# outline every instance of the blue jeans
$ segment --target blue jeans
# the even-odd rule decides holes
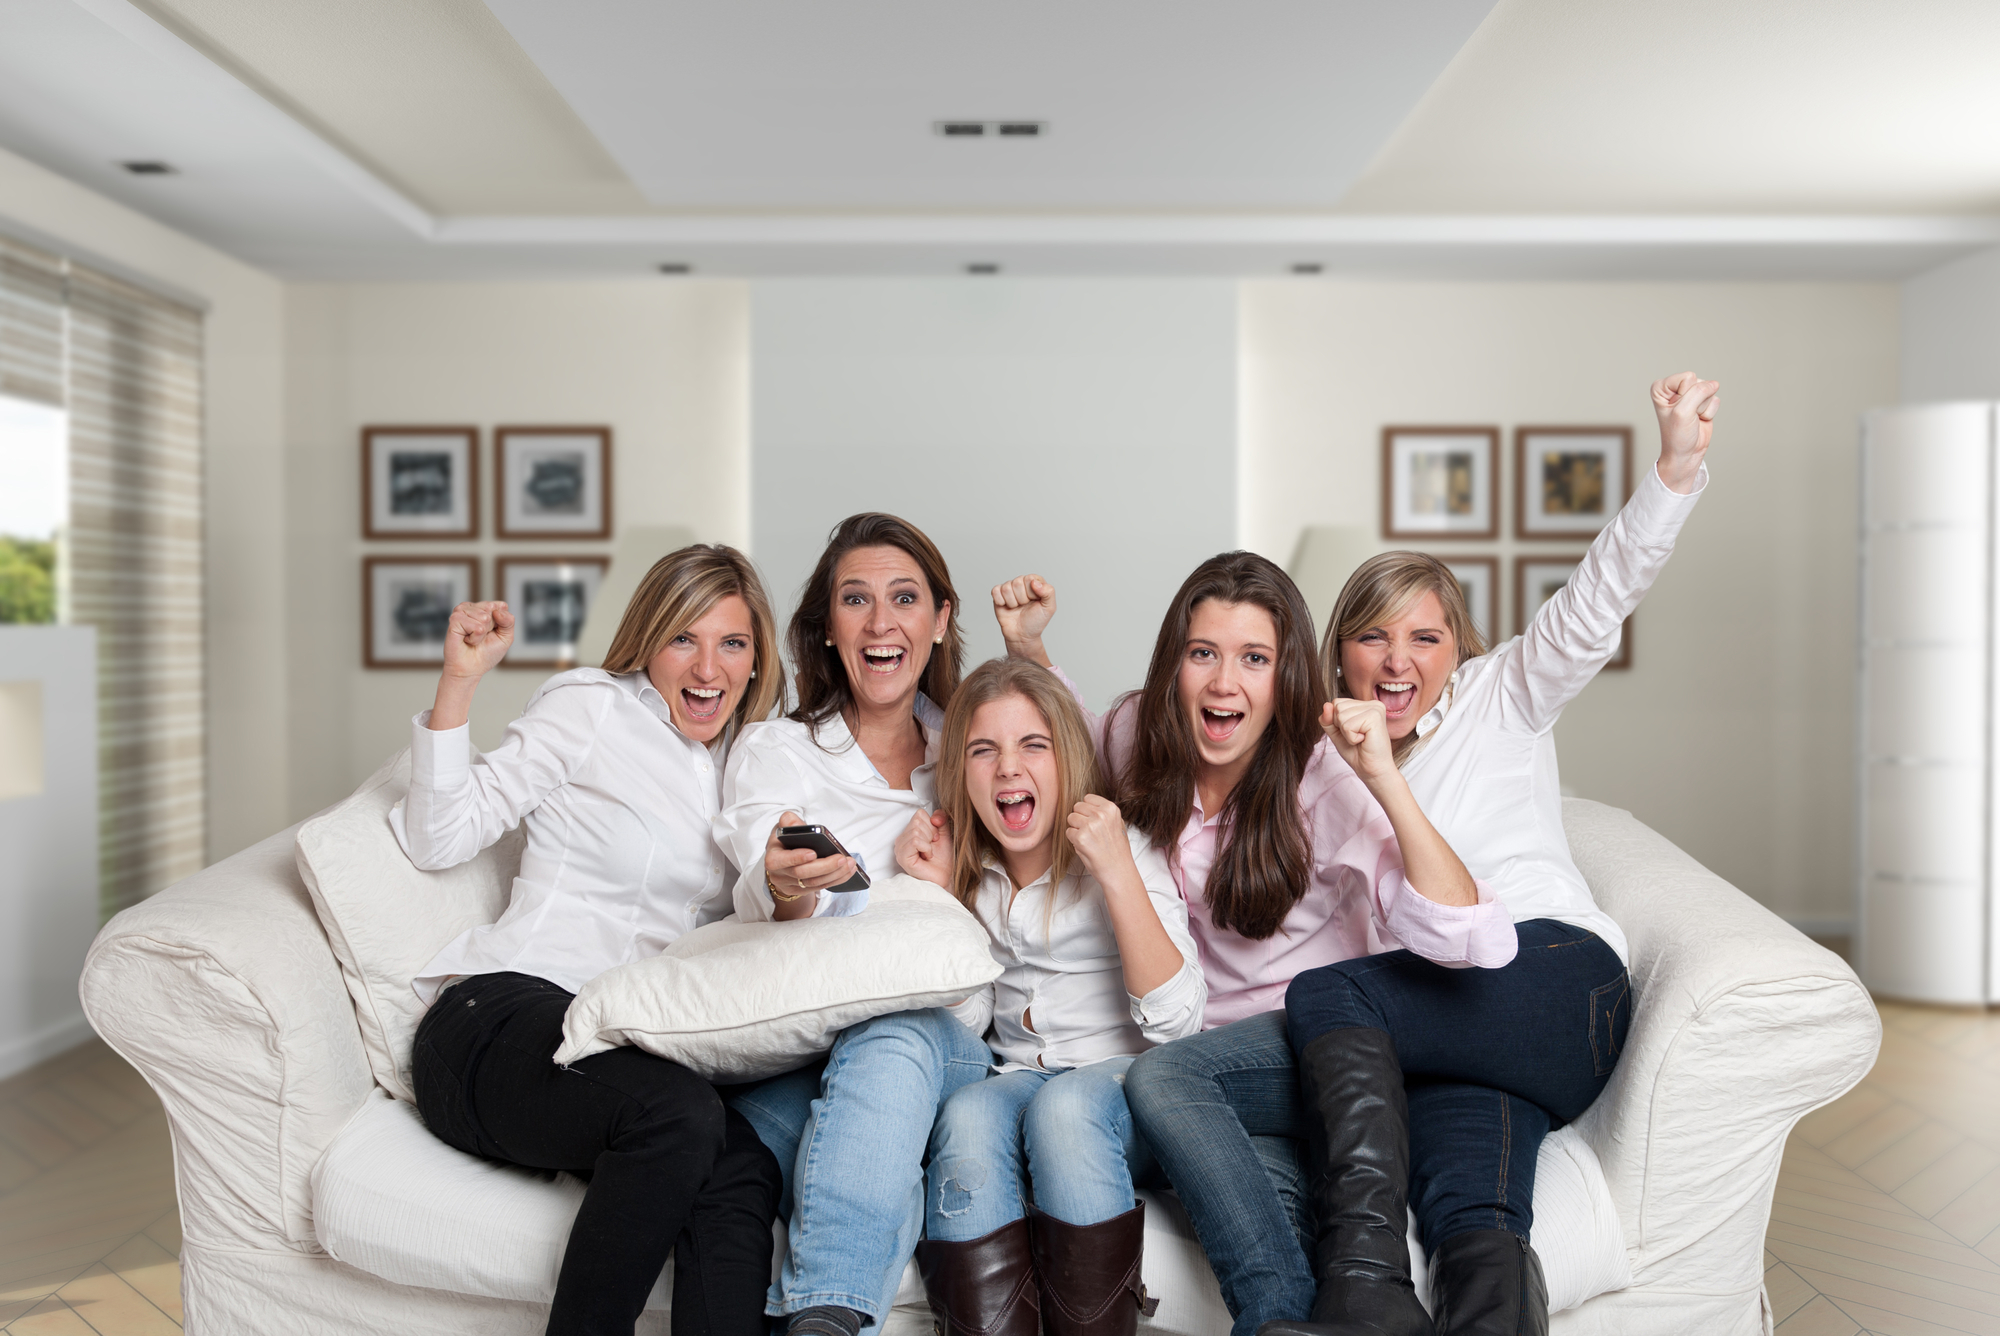
[[[1253,1336],[1263,1321],[1303,1316],[1312,1306],[1316,1287],[1308,1259],[1312,1242],[1298,1145],[1306,1134],[1292,1049],[1287,1041],[1284,1012],[1270,1012],[1169,1043],[1137,1057],[1127,1074],[1124,1091],[1134,1120],[1188,1212],[1234,1318],[1233,1336]]]
[[[807,1069],[732,1091],[727,1102],[748,1120],[784,1168],[782,1208],[788,1213],[789,1256],[767,1299],[766,1312],[778,1317],[825,1304],[855,1309],[879,1324],[892,1305],[903,1269],[919,1238],[923,1222],[925,1150],[938,1110],[953,1093],[985,1077],[991,1060],[987,1046],[942,1008],[881,1016],[843,1031],[821,1069]]]
[[[964,1242],[978,1239],[1026,1215],[1024,1185],[1031,1181],[1036,1207],[1064,1222],[1079,1226],[1096,1224],[1134,1209],[1134,1180],[1144,1181],[1154,1170],[1153,1158],[1134,1129],[1121,1084],[1132,1059],[1127,1056],[1061,1072],[1022,1070],[1003,1073],[961,1089],[947,1101],[931,1135],[925,1236],[935,1241]]]
[[[1519,948],[1515,961],[1498,969],[1449,969],[1400,950],[1341,962],[1297,975],[1288,989],[1286,1011],[1291,1042],[1299,1049],[1331,1029],[1376,1027],[1390,1034],[1406,1079],[1410,1128],[1410,1204],[1426,1251],[1463,1232],[1499,1228],[1529,1238],[1535,1170],[1540,1144],[1550,1130],[1578,1117],[1597,1098],[1614,1068],[1629,1028],[1632,1000],[1625,966],[1608,944],[1582,928],[1547,919],[1516,924]]]

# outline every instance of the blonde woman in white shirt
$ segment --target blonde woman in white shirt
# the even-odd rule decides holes
[[[589,1182],[566,1247],[546,1331],[564,1336],[630,1336],[670,1251],[677,1257],[671,1324],[677,1336],[761,1336],[780,1169],[749,1123],[689,1069],[625,1046],[561,1067],[551,1062],[573,992],[605,969],[656,954],[682,934],[728,913],[730,869],[709,828],[719,806],[723,751],[733,730],[768,713],[779,696],[776,641],[769,605],[749,560],[728,547],[694,545],[660,559],[634,593],[603,665],[555,675],[536,692],[495,751],[476,755],[467,735],[470,702],[479,679],[502,660],[514,640],[515,618],[503,602],[459,605],[450,620],[435,705],[413,721],[411,790],[390,816],[394,834],[417,867],[440,870],[463,862],[522,822],[527,842],[505,914],[447,944],[414,983],[428,1005],[413,1050],[416,1103],[432,1133],[462,1151],[505,1163],[576,1174]]]
[[[1126,1107],[1121,1079],[1137,1053],[1201,1029],[1206,992],[1184,905],[1164,855],[1103,796],[1090,725],[1065,685],[1039,665],[1015,659],[986,662],[962,683],[945,718],[939,770],[940,817],[916,816],[897,849],[903,868],[951,890],[982,920],[1004,974],[960,1009],[984,1025],[998,1074],[958,1090],[944,1105],[930,1139],[925,1240],[916,1251],[940,1330],[972,1336],[1036,1336],[1038,1329],[1052,1336],[1131,1336],[1145,1299],[1140,1277],[1144,1217],[1132,1188],[1156,1169]]]
[[[1685,372],[1652,385],[1662,451],[1632,496],[1522,635],[1485,654],[1450,571],[1423,553],[1388,553],[1364,563],[1348,580],[1327,629],[1322,666],[1335,694],[1382,703],[1399,765],[1423,812],[1512,915],[1520,949],[1510,964],[1482,971],[1451,971],[1397,950],[1299,973],[1287,991],[1287,1026],[1313,1127],[1311,1185],[1320,1231],[1319,1295],[1310,1322],[1265,1322],[1261,1336],[1322,1336],[1350,1330],[1358,1277],[1341,1270],[1342,1238],[1373,1223],[1392,1194],[1357,1191],[1357,1182],[1400,1178],[1379,1151],[1403,1135],[1397,1103],[1407,1080],[1409,1205],[1432,1263],[1436,1327],[1410,1297],[1395,1320],[1371,1305],[1372,1332],[1504,1336],[1548,1331],[1546,1286],[1529,1240],[1537,1149],[1548,1131],[1578,1117],[1601,1092],[1616,1065],[1632,1012],[1623,933],[1596,904],[1570,856],[1563,826],[1553,728],[1561,712],[1615,653],[1623,624],[1661,571],[1702,489],[1720,386]]]

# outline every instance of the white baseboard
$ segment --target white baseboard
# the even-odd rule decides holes
[[[47,1026],[32,1034],[0,1043],[0,1079],[5,1079],[93,1038],[94,1030],[80,1011],[74,1015]]]
[[[1810,937],[1852,937],[1854,933],[1854,920],[1850,917],[1815,916],[1809,915],[1780,914],[1788,923],[1802,933]]]

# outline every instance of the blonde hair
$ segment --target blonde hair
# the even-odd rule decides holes
[[[1085,796],[1104,792],[1094,744],[1083,711],[1062,683],[1048,670],[1022,659],[995,659],[980,665],[960,683],[945,714],[939,754],[937,786],[939,805],[949,818],[954,851],[948,889],[975,912],[979,884],[987,861],[1000,858],[1003,849],[976,813],[966,782],[966,746],[972,718],[980,707],[1010,695],[1020,695],[1036,708],[1051,731],[1058,776],[1051,830],[1055,848],[1048,881],[1053,892],[1068,874],[1075,852],[1066,835],[1067,816]],[[1044,915],[1054,912],[1052,896]]]
[[[732,716],[732,728],[765,719],[782,701],[784,689],[773,614],[757,572],[744,553],[725,545],[694,544],[663,556],[644,576],[625,610],[601,667],[617,675],[642,670],[669,644],[727,597],[741,597],[750,612],[754,639],[755,674]]]
[[[1454,637],[1458,665],[1488,650],[1473,620],[1462,587],[1447,565],[1432,555],[1413,551],[1390,551],[1368,559],[1349,576],[1334,607],[1321,648],[1321,669],[1328,698],[1350,694],[1338,670],[1341,644],[1400,617],[1427,592],[1437,596],[1449,632]],[[1396,743],[1398,755],[1416,740],[1414,732]]]

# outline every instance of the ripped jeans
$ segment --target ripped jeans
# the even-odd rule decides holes
[[[1135,1184],[1161,1182],[1152,1154],[1134,1128],[1123,1092],[1123,1078],[1132,1058],[1124,1056],[1057,1073],[1029,1070],[1004,1072],[958,1090],[946,1102],[932,1130],[926,1181],[926,1234],[931,1240],[971,1242],[1025,1215],[1029,1193],[1040,1210],[1072,1225],[1097,1224],[1133,1209]]]

